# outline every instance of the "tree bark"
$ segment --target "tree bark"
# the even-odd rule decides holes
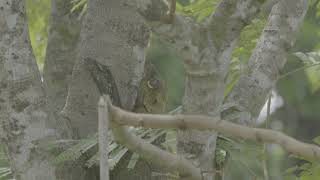
[[[222,114],[223,118],[243,124],[253,126],[255,125],[255,121],[259,114],[262,107],[265,103],[268,95],[278,79],[280,71],[286,63],[286,56],[289,49],[294,45],[296,32],[298,31],[308,8],[308,0],[283,0],[276,4],[271,11],[268,22],[254,51],[248,62],[249,65],[247,73],[242,74],[239,81],[230,94],[225,102]]]
[[[41,180],[45,179],[50,180],[68,180],[75,179],[79,180],[88,178],[92,179],[92,176],[79,166],[65,167],[55,167],[51,162],[53,155],[46,148],[48,142],[59,139],[62,135],[56,128],[56,119],[50,118],[48,113],[46,96],[43,89],[40,75],[30,42],[25,10],[25,1],[17,0],[6,0],[0,2],[0,21],[1,27],[0,52],[1,101],[1,139],[6,145],[9,153],[12,170],[14,175],[17,180]]]
[[[76,59],[77,49],[77,44],[79,39],[81,20],[79,20],[77,13],[70,13],[72,6],[71,0],[51,0],[51,15],[49,23],[48,43],[46,53],[46,58],[44,66],[44,87],[47,97],[48,106],[50,115],[48,116],[55,121],[56,119],[58,124],[54,125],[60,130],[64,137],[70,136],[71,134],[70,129],[68,129],[68,124],[67,120],[62,118],[59,114],[63,107],[67,96],[68,88],[68,84],[71,80],[72,70]]]
[[[136,0],[139,11],[151,25],[154,32],[171,41],[184,61],[187,75],[185,94],[183,102],[183,112],[187,114],[205,114],[213,116],[220,116],[220,111],[223,101],[225,85],[224,80],[230,61],[232,52],[235,47],[238,37],[243,29],[259,11],[265,1],[237,0],[222,0],[213,15],[204,23],[198,23],[188,18],[178,15],[172,15],[174,4],[171,3],[169,7],[161,1],[145,0]],[[213,132],[201,132],[194,130],[188,130],[178,132],[178,151],[193,160],[201,169],[204,179],[214,179],[215,174],[214,161],[214,155],[216,140],[216,134]],[[157,20],[159,23],[152,23]]]
[[[119,91],[121,104],[125,109],[130,110],[133,108],[137,97],[139,84],[142,79],[145,55],[144,50],[148,43],[149,31],[137,13],[131,7],[127,5],[127,1],[111,0],[107,1],[97,0],[90,0],[88,3],[88,13],[82,28],[81,37],[79,48],[78,60],[74,68],[69,90],[66,104],[63,110],[64,116],[70,120],[74,135],[80,138],[86,137],[88,134],[96,132],[98,123],[97,118],[97,104],[99,96],[98,91],[87,70],[84,63],[85,59],[89,58],[94,60],[109,67],[110,71],[114,75],[115,81]]]
[[[13,170],[17,179],[33,180],[80,179],[72,175],[68,177],[58,176],[56,168],[49,163],[51,155],[38,148],[45,142],[61,136],[60,131],[56,131],[55,126],[60,123],[56,122],[58,118],[49,118],[47,106],[39,72],[32,52],[29,37],[23,0],[1,0],[0,5],[0,92],[1,138],[8,148],[10,154]],[[73,137],[82,138],[97,131],[98,124],[97,117],[97,103],[99,96],[98,89],[93,82],[86,66],[86,60],[91,59],[108,66],[114,78],[115,83],[119,90],[121,107],[131,111],[135,104],[139,89],[139,85],[143,75],[145,48],[148,42],[149,30],[127,0],[90,0],[88,6],[88,15],[83,26],[76,66],[74,67],[66,104],[63,110],[64,117],[70,121]],[[231,56],[231,52],[242,29],[258,11],[260,5],[250,0],[223,0],[216,12],[217,16],[213,15],[207,27],[193,22],[186,18],[178,16],[170,20],[173,26],[166,24],[154,30],[175,40],[176,47],[185,62],[187,73],[186,89],[183,107],[185,113],[200,114],[206,114],[212,116],[219,116],[219,109],[222,104],[224,86],[223,79]],[[252,124],[265,101],[267,95],[277,79],[280,70],[286,61],[285,54],[294,42],[294,35],[302,21],[307,9],[307,0],[283,0],[274,7],[269,18],[269,22],[264,31],[255,51],[249,61],[249,71],[241,76],[240,80],[228,98],[222,116],[228,119],[234,119],[243,124]],[[178,150],[185,155],[192,158],[201,169],[204,179],[213,179],[214,174],[213,155],[216,136],[211,132],[204,134],[190,131],[180,133],[179,138]],[[59,84],[66,88],[66,74],[63,74],[62,81],[57,83],[60,77],[56,74],[59,67],[57,62],[57,69],[49,70],[45,79],[49,98],[56,98],[63,88],[51,91],[50,88]],[[62,103],[59,99],[50,105],[53,113],[57,113]],[[162,30],[168,30],[168,26],[179,27],[175,32],[165,33]],[[54,52],[56,47],[49,46],[48,50]],[[56,48],[58,52],[65,53],[63,49]],[[70,57],[74,55],[74,51],[70,49]],[[70,65],[65,70],[70,72]],[[47,66],[51,66],[49,60]]]
[[[39,147],[43,141],[47,141],[56,137],[56,132],[53,128],[48,126],[46,104],[44,92],[41,83],[40,75],[32,50],[29,35],[25,9],[25,1],[17,0],[2,0],[0,4],[0,69],[1,87],[0,91],[1,97],[0,105],[1,117],[1,139],[6,145],[9,153],[11,166],[16,180],[56,180],[55,168],[50,163],[50,155],[44,151],[42,151]]]
[[[209,18],[208,23],[204,27],[200,27],[200,35],[197,40],[193,37],[188,41],[183,42],[184,46],[179,51],[185,63],[186,71],[186,78],[185,95],[183,99],[183,113],[188,114],[204,114],[219,117],[224,96],[224,91],[226,86],[224,82],[232,56],[232,52],[236,45],[239,36],[245,26],[249,24],[259,11],[262,4],[258,2],[245,0],[222,0],[213,15]],[[215,164],[214,160],[217,134],[212,131],[187,130],[178,132],[178,151],[187,156],[193,155],[193,160],[201,169],[204,180],[211,180],[215,179]]]
[[[99,90],[93,80],[88,69],[88,60],[95,61],[99,64],[105,65],[110,72],[115,83],[109,85],[114,86],[119,90],[120,103],[122,107],[128,110],[133,110],[138,95],[140,83],[143,77],[145,61],[145,48],[147,47],[149,39],[149,29],[145,24],[143,20],[127,0],[111,0],[107,1],[97,0],[89,0],[87,14],[82,27],[79,48],[79,52],[73,72],[67,99],[65,106],[63,110],[63,115],[71,122],[71,126],[73,130],[73,137],[78,138],[85,138],[88,134],[97,132],[98,125],[97,114],[97,101],[100,95]],[[144,161],[139,161],[136,168],[130,172],[127,168],[127,161],[125,160],[118,163],[125,165],[116,167],[111,173],[111,179],[154,179],[148,171],[149,164]],[[105,84],[110,83],[111,79],[106,79]],[[131,153],[128,153],[130,159]],[[151,169],[154,170],[151,164]]]

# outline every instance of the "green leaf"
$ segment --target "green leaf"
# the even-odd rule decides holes
[[[48,34],[48,30],[47,32],[51,5],[50,0],[27,0],[26,3],[26,10],[28,19],[29,33],[32,47],[38,64],[40,68],[41,71],[42,69],[45,58],[47,44]]]
[[[72,13],[78,10],[81,10],[82,12],[83,5],[84,7],[87,3],[87,0],[76,0],[78,1],[73,1],[73,6],[71,10]]]
[[[10,168],[8,167],[0,167],[0,180],[7,180],[12,178],[12,173]]]
[[[109,163],[110,167],[109,165],[110,170],[113,170],[116,166],[118,163],[122,158],[128,151],[128,149],[126,148],[122,148],[117,154],[110,159],[108,160],[110,160]]]
[[[79,143],[73,146],[72,146],[65,151],[61,153],[56,157],[54,158],[53,163],[58,165],[63,163],[67,161],[75,161],[79,159],[82,155],[87,153],[88,151],[96,146],[97,146],[97,135],[95,135],[86,139],[82,139]]]
[[[293,166],[295,167],[288,168],[285,172],[286,174],[291,175],[296,172],[299,168],[298,166]]]
[[[306,75],[308,79],[309,83],[311,87],[311,92],[314,93],[320,89],[320,66],[314,66],[316,67],[312,67],[305,70]]]
[[[127,167],[129,169],[134,169],[134,168],[136,164],[140,158],[140,155],[136,153],[133,153],[133,155],[131,157]]]
[[[319,145],[320,145],[320,136],[319,136],[315,138],[314,137],[313,142],[314,142]]]
[[[294,54],[294,55],[300,59],[303,63],[308,65],[313,64],[319,63],[320,61],[320,52],[309,52],[307,53],[297,52],[292,54]]]
[[[193,17],[198,21],[201,21],[212,14],[215,8],[219,1],[215,0],[196,0],[189,4],[190,5],[182,6],[181,4],[177,4],[177,12],[179,12],[185,15]]]

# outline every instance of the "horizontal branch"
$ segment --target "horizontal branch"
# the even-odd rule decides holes
[[[284,148],[287,151],[293,154],[304,158],[311,161],[317,160],[318,162],[320,159],[320,147],[316,145],[304,143],[286,135],[281,132],[272,130],[256,128],[252,128],[240,125],[226,121],[220,119],[207,116],[197,115],[164,115],[144,114],[140,114],[128,112],[121,109],[110,104],[110,111],[112,115],[112,121],[118,125],[127,126],[141,127],[148,128],[167,128],[190,129],[209,130],[213,130],[223,134],[239,138],[256,141],[262,143],[271,143],[278,144]]]

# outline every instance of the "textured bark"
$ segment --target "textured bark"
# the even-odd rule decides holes
[[[244,0],[224,0],[219,5],[207,24],[201,28],[206,30],[203,32],[199,32],[200,36],[196,39],[191,39],[184,42],[180,52],[184,60],[187,74],[186,79],[186,84],[185,95],[183,101],[183,112],[186,114],[205,114],[219,117],[224,95],[225,85],[224,80],[231,60],[232,52],[235,47],[238,38],[243,29],[255,16],[258,12],[262,4],[256,1]],[[191,154],[195,157],[191,158],[198,164],[202,171],[203,179],[208,180],[214,179],[215,174],[214,159],[217,134],[211,131],[207,131],[187,130],[178,132],[178,151],[183,154],[187,155]]]
[[[92,0],[88,2],[88,13],[82,28],[81,36],[81,40],[79,48],[78,60],[74,68],[71,82],[66,104],[63,110],[64,115],[71,121],[72,127],[75,135],[79,137],[85,137],[89,134],[97,131],[97,103],[99,95],[98,91],[88,72],[85,68],[84,60],[88,58],[95,60],[102,64],[109,66],[114,77],[119,90],[121,105],[130,111],[133,107],[138,93],[138,87],[142,77],[145,57],[144,50],[148,43],[149,29],[144,25],[143,21],[135,11],[131,7],[127,5],[125,0],[111,0],[107,1],[97,0]]]
[[[37,148],[41,142],[56,138],[60,134],[50,127],[58,124],[52,121],[48,123],[44,93],[41,86],[40,76],[32,52],[29,40],[23,0],[0,0],[0,93],[1,137],[8,147],[12,161],[12,167],[18,179],[35,180],[50,179],[79,179],[71,174],[68,178],[56,176],[56,170],[49,162],[49,155]],[[73,72],[73,77],[64,111],[64,116],[71,121],[74,137],[84,137],[97,131],[97,102],[99,95],[98,90],[92,80],[85,66],[85,61],[89,58],[109,66],[119,90],[121,106],[130,111],[135,103],[138,92],[138,87],[142,78],[144,62],[144,49],[147,45],[148,31],[140,18],[128,3],[131,1],[101,0],[90,0],[86,21],[84,25],[77,64]],[[219,108],[221,107],[224,87],[223,80],[231,56],[231,52],[242,29],[258,11],[260,4],[250,0],[224,0],[207,24],[198,24],[187,18],[176,16],[172,24],[151,24],[154,31],[174,41],[176,48],[185,61],[187,73],[186,91],[183,105],[184,113],[205,114],[212,116],[219,116]],[[265,101],[267,95],[277,79],[277,75],[285,62],[285,53],[294,41],[294,35],[305,14],[307,8],[306,4],[307,0],[285,0],[274,7],[267,26],[259,43],[249,62],[249,71],[241,77],[239,83],[228,98],[223,115],[230,119],[237,119],[240,123],[247,124],[252,123]],[[198,132],[183,132],[179,138],[179,151],[195,160],[196,164],[200,167],[205,179],[213,179],[214,172],[213,161],[213,152],[215,144],[215,137],[210,131],[204,135]],[[172,22],[164,18],[157,19],[157,15],[166,14],[166,9],[159,11],[149,11],[156,14],[150,21]],[[146,14],[145,7],[155,7],[147,3],[140,7],[140,14]],[[145,1],[153,4],[156,0]]]
[[[143,20],[132,7],[128,5],[126,0],[112,0],[108,1],[96,0],[92,0],[88,2],[88,13],[85,19],[82,27],[79,48],[79,52],[76,64],[74,68],[71,82],[66,104],[63,110],[64,116],[70,120],[73,129],[74,137],[79,138],[86,137],[88,134],[96,132],[98,127],[97,112],[97,101],[100,95],[101,88],[97,88],[90,74],[87,61],[95,61],[102,65],[105,65],[112,75],[120,95],[120,102],[121,106],[128,110],[132,110],[136,101],[139,89],[140,82],[143,75],[145,60],[145,49],[148,43],[149,35],[149,28],[147,28]],[[150,165],[143,161],[139,161],[139,166],[131,172],[127,170],[127,161],[123,161],[119,164],[125,164],[111,173],[111,178],[130,179],[153,179],[148,169],[139,169],[139,167],[147,167]],[[155,168],[150,166],[154,171]],[[112,175],[119,174],[116,176]]]
[[[53,180],[57,179],[55,173],[55,169],[49,162],[49,154],[40,150],[39,147],[42,141],[46,141],[52,138],[54,139],[56,134],[55,130],[48,127],[45,97],[41,84],[40,75],[32,50],[29,35],[25,9],[25,1],[17,0],[0,0],[0,44],[0,94],[1,99],[0,104],[1,114],[1,140],[6,144],[10,158],[11,165],[14,175],[17,180]]]
[[[280,71],[286,62],[286,53],[291,48],[295,41],[295,36],[304,18],[308,7],[307,4],[308,0],[284,0],[275,5],[272,10],[267,24],[263,31],[262,35],[249,61],[249,65],[248,72],[242,75],[239,81],[227,99],[222,114],[224,118],[235,121],[241,124],[254,125],[257,117],[262,107],[265,103],[268,95],[276,82]]]
[[[78,18],[78,14],[74,13],[70,13],[71,8],[72,5],[70,0],[51,0],[51,15],[49,23],[49,27],[48,44],[46,52],[46,58],[44,68],[44,87],[46,92],[48,105],[50,114],[49,118],[53,119],[52,121],[58,120],[58,124],[55,125],[59,130],[66,134],[70,134],[67,124],[67,120],[62,118],[59,114],[63,107],[67,96],[68,84],[70,82],[72,71],[75,62],[77,50],[76,49],[79,37],[81,21]],[[65,134],[62,136],[66,136]]]
[[[139,96],[141,96],[142,101],[144,105],[142,105],[138,102],[136,106],[144,106],[146,110],[150,113],[164,111],[163,105],[165,102],[165,98],[162,94],[164,93],[158,90],[163,90],[163,83],[159,78],[158,80],[156,69],[149,63],[145,66],[146,72],[140,86]],[[86,68],[89,72],[101,95],[102,94],[108,94],[111,98],[114,104],[120,105],[120,99],[118,91],[113,75],[107,66],[101,64],[94,60],[87,58],[85,61]],[[153,172],[160,172],[151,162],[150,164],[142,160],[142,159],[137,162],[137,166],[131,170],[126,169],[132,154],[131,152],[126,152],[126,156],[121,158],[122,159],[113,170],[111,174],[111,179],[121,179],[119,180],[128,179],[132,180],[137,179],[155,179],[159,180],[164,178],[160,177],[152,177]],[[162,135],[153,143],[158,145],[164,140],[164,136]],[[103,131],[100,131],[100,128],[105,129],[99,125],[99,137],[104,137],[105,135]],[[99,140],[99,144],[104,143]],[[118,135],[122,135],[121,131]],[[141,91],[144,94],[140,94]],[[117,139],[117,136],[113,136]],[[140,109],[139,107],[135,108]],[[101,114],[101,111],[98,112]]]
[[[55,120],[48,117],[46,98],[42,85],[40,75],[35,58],[32,53],[25,11],[25,1],[17,0],[6,0],[0,2],[0,23],[1,27],[0,50],[0,67],[1,87],[0,91],[1,95],[1,139],[6,145],[9,153],[11,165],[14,175],[17,180],[59,180],[70,180],[75,179],[79,180],[88,178],[92,179],[92,175],[82,169],[82,167],[76,166],[57,168],[51,163],[52,154],[42,147],[49,141],[55,140],[61,137],[60,131],[55,130],[57,124]]]
[[[239,0],[222,0],[213,15],[204,23],[197,23],[190,19],[179,15],[173,16],[173,21],[167,21],[169,12],[173,11],[161,1],[147,0],[137,0],[137,6],[139,11],[151,25],[154,32],[171,41],[184,61],[187,75],[186,80],[186,88],[183,103],[183,112],[187,114],[205,114],[213,116],[220,116],[220,111],[222,106],[225,86],[224,81],[228,68],[231,57],[232,51],[235,47],[238,37],[243,29],[255,16],[263,5],[263,1]],[[216,140],[216,134],[213,132],[201,132],[194,130],[188,130],[178,132],[178,151],[193,160],[202,170],[204,179],[213,179],[215,174],[214,163],[214,155]]]
[[[48,109],[48,116],[50,124],[58,131],[61,138],[72,138],[72,132],[70,127],[70,123],[67,119],[60,115],[60,113],[65,103],[68,90],[68,85],[70,81],[73,68],[76,59],[77,49],[81,26],[81,21],[78,17],[78,13],[70,13],[72,6],[71,0],[51,0],[51,14],[49,24],[48,45],[46,51],[46,58],[43,73],[43,83],[46,94],[46,98]],[[70,180],[75,179],[80,180],[89,178],[94,180],[95,174],[94,169],[86,170],[81,167],[80,162],[69,162],[62,166],[59,166],[57,173],[59,175],[58,179],[63,179]]]

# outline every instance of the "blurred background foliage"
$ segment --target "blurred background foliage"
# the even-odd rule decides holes
[[[288,55],[288,61],[284,69],[282,70],[280,78],[274,89],[283,100],[283,105],[271,114],[270,128],[280,130],[303,141],[319,143],[319,138],[320,118],[320,41],[320,0],[310,0],[310,7],[306,18],[301,30],[298,34],[295,46]],[[236,179],[240,180],[257,179],[263,179],[262,159],[266,159],[269,171],[270,179],[275,180],[320,180],[320,166],[318,162],[310,163],[296,157],[289,156],[276,145],[269,145],[267,149],[267,153],[261,153],[262,146],[250,142],[232,141],[232,148],[223,146],[228,153],[230,163],[226,166],[230,173],[225,179]],[[181,104],[184,91],[184,70],[182,62],[172,49],[170,43],[163,41],[153,34],[149,49],[146,57],[155,64],[164,80],[166,81],[168,89],[168,111],[173,109]],[[227,80],[228,86],[226,90],[225,97],[229,93],[241,74],[245,72],[246,65],[266,22],[267,18],[265,14],[261,13],[242,33],[240,38],[238,47],[233,51],[233,57]],[[48,23],[50,12],[50,0],[27,0],[27,12],[29,24],[30,36],[34,53],[41,70],[43,65],[46,51]],[[220,0],[178,0],[177,5],[177,11],[194,18],[198,21],[204,21],[214,10]],[[0,153],[0,180],[9,179],[11,173],[3,150]],[[80,11],[80,16],[84,16],[86,9],[86,0],[68,0],[73,4],[73,8],[69,12]],[[171,139],[170,142],[174,144],[175,141]],[[264,126],[263,121],[261,126]]]
[[[12,175],[11,171],[9,167],[9,162],[5,152],[6,152],[4,147],[0,144],[0,180],[7,180],[12,179]]]
[[[42,70],[45,58],[47,42],[48,38],[48,22],[50,14],[51,1],[49,0],[26,0],[27,14],[28,19],[29,31],[31,42],[34,52],[40,68]]]

